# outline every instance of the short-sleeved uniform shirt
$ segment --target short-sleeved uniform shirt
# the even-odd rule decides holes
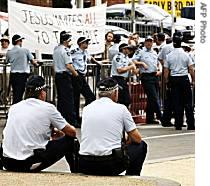
[[[134,55],[132,59],[134,60],[141,61],[147,64],[148,65],[148,69],[146,69],[141,66],[140,67],[140,72],[143,73],[150,73],[157,72],[159,61],[158,62],[158,57],[155,51],[151,49],[149,50],[144,47],[143,49],[138,52],[138,53]]]
[[[118,52],[119,54],[119,44],[118,43],[114,43],[113,46],[112,45],[109,49],[109,61],[111,62],[114,57]]]
[[[173,45],[173,43],[169,43],[171,44],[166,44],[159,53],[158,56],[158,58],[159,60],[163,60],[165,63],[166,57],[174,48]]]
[[[87,72],[87,63],[89,59],[90,61],[91,57],[88,52],[89,51],[85,50],[84,51],[79,48],[75,48],[77,49],[71,50],[72,59],[73,61],[73,65],[75,69],[76,70],[80,73],[85,75]]]
[[[111,154],[113,149],[121,147],[122,132],[124,128],[127,133],[137,128],[129,111],[124,105],[113,102],[110,98],[104,97],[99,99],[86,106],[83,111],[81,130],[81,138],[80,149],[79,154],[84,155],[89,155],[102,156]]]
[[[193,63],[191,59],[187,53],[181,48],[174,48],[174,50],[168,54],[166,58],[166,62],[164,63],[164,67],[170,69],[171,73],[170,75],[173,76],[183,76],[188,75],[188,67],[191,65],[193,65]]]
[[[70,73],[71,72],[67,69],[66,65],[68,64],[72,64],[72,60],[69,48],[68,48],[63,45],[59,45],[54,48],[53,57],[53,62],[54,68],[56,73],[60,73],[66,71]]]
[[[45,149],[45,147],[50,139],[51,133],[51,125],[59,129],[60,130],[64,128],[67,123],[66,121],[57,110],[55,106],[49,103],[33,98],[29,98],[11,106],[9,112],[7,123],[5,128],[3,131],[4,138],[3,139],[3,156],[11,158],[18,160],[24,160],[29,157],[33,155],[33,150],[36,149],[41,148]]]
[[[34,59],[33,55],[31,53],[28,49],[20,47],[19,45],[15,45],[13,48],[6,53],[6,62],[11,64],[11,72],[14,73],[30,73],[30,61]]]
[[[117,69],[128,66],[131,61],[128,57],[128,56],[120,52],[119,53],[115,55],[112,61],[111,74],[111,76],[121,76],[127,78],[129,76],[129,72],[128,71],[120,74],[117,71]]]

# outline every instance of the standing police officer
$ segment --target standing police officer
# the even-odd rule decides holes
[[[119,53],[115,55],[112,61],[111,74],[111,75],[115,81],[116,80],[122,89],[119,90],[118,101],[118,103],[124,104],[127,108],[129,106],[130,102],[129,88],[127,83],[128,81],[129,76],[129,72],[133,70],[133,72],[136,68],[135,64],[131,62],[128,57],[128,48],[131,47],[127,44],[124,43],[119,46]]]
[[[192,92],[190,82],[188,76],[188,70],[190,74],[192,79],[192,85],[194,86],[195,81],[193,63],[191,59],[187,53],[185,53],[181,46],[182,39],[183,37],[181,33],[174,33],[173,38],[173,42],[174,50],[168,54],[166,58],[166,62],[164,64],[164,77],[166,82],[170,81],[171,87],[171,92],[173,99],[173,108],[175,116],[175,129],[178,130],[182,130],[183,122],[184,110],[185,110],[187,121],[186,121],[188,126],[187,129],[190,130],[194,130],[195,128],[195,122],[192,103]],[[169,70],[170,72],[170,79],[168,79],[169,75]]]
[[[84,96],[85,100],[85,105],[87,105],[96,99],[96,98],[89,86],[85,78],[85,76],[87,72],[87,62],[93,59],[96,64],[98,62],[88,54],[87,50],[90,39],[88,39],[84,37],[80,37],[77,41],[77,43],[79,46],[79,47],[71,51],[71,52],[73,63],[74,68],[78,74],[78,76],[74,76],[73,78],[74,98],[74,103],[75,107],[76,117],[78,123],[81,123],[80,115],[79,111],[80,105],[80,94],[82,94]]]
[[[25,90],[25,85],[30,73],[30,62],[35,66],[39,67],[39,64],[35,61],[33,56],[29,50],[25,48],[22,48],[22,42],[25,38],[19,35],[15,34],[12,38],[12,43],[14,46],[10,51],[9,49],[6,55],[6,62],[11,64],[11,68],[10,81],[12,86],[13,94],[13,104],[14,104],[22,100],[23,95]]]
[[[54,48],[53,57],[53,61],[55,73],[55,82],[57,90],[57,94],[58,98],[57,105],[58,110],[59,110],[64,118],[70,123],[76,127],[75,115],[74,106],[73,91],[72,80],[72,76],[78,76],[78,74],[73,67],[72,62],[72,60],[69,48],[69,43],[71,40],[71,35],[69,35],[66,31],[62,31],[60,34],[60,44]]]
[[[159,102],[159,79],[158,77],[160,76],[161,72],[159,69],[160,65],[156,52],[152,49],[153,42],[153,38],[151,36],[147,36],[147,37],[144,44],[145,46],[138,54],[133,57],[135,64],[139,64],[139,62],[144,62],[147,66],[147,68],[143,67],[145,66],[140,66],[139,71],[140,69],[141,77],[141,81],[145,92],[147,96],[146,120],[146,123],[158,123],[160,122],[154,120],[154,113],[156,113],[156,118],[160,120],[162,116],[161,117],[161,112]]]

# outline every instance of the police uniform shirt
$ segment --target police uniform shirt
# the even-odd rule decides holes
[[[31,53],[28,49],[20,47],[19,45],[15,45],[10,51],[9,49],[6,55],[6,62],[11,64],[11,72],[14,73],[30,73],[30,61],[34,59],[33,55]]]
[[[109,155],[112,153],[112,149],[121,147],[122,132],[125,127],[125,132],[129,132],[137,128],[129,111],[124,105],[113,102],[110,98],[104,97],[94,101],[90,104],[84,107],[82,117],[81,134],[81,138],[80,149],[79,154],[84,155],[91,155],[100,156]]]
[[[164,60],[165,61],[166,60],[166,56],[174,49],[173,44],[174,43],[169,43],[171,44],[166,44],[159,53],[158,55],[158,59],[160,60]]]
[[[56,73],[60,73],[66,71],[68,71],[70,74],[70,70],[69,72],[66,66],[68,64],[72,64],[72,60],[69,48],[68,48],[63,45],[59,45],[54,48],[53,56],[53,60],[54,68]]]
[[[128,66],[130,62],[130,59],[124,54],[120,52],[119,53],[115,55],[112,61],[111,74],[111,76],[121,76],[127,78],[129,76],[129,72],[128,71],[120,74],[117,71],[117,69]]]
[[[75,48],[77,49],[71,50],[72,59],[74,68],[76,68],[74,69],[80,73],[85,75],[87,72],[87,61],[90,60],[91,56],[88,54],[87,50],[84,51],[79,48]]]
[[[111,62],[114,57],[119,51],[119,44],[118,43],[114,43],[113,46],[112,45],[109,49],[109,61]]]
[[[51,133],[51,125],[57,129],[61,130],[65,127],[67,123],[66,121],[57,110],[54,105],[35,98],[29,98],[11,106],[9,111],[8,118],[6,126],[3,131],[4,138],[3,139],[3,156],[11,158],[18,160],[24,160],[29,157],[33,155],[33,150],[40,148],[44,149],[50,139]]]
[[[141,65],[140,68],[140,72],[143,73],[150,73],[157,72],[157,65],[159,64],[158,57],[155,51],[151,49],[149,51],[148,49],[144,47],[137,55],[133,55],[135,56],[131,59],[144,62],[146,65],[147,63],[148,69],[144,69]]]
[[[174,48],[174,50],[170,53],[168,54],[166,58],[166,62],[164,63],[164,67],[170,69],[171,73],[170,75],[173,76],[183,76],[188,75],[188,67],[191,65],[193,65],[193,63],[188,54],[181,48]]]

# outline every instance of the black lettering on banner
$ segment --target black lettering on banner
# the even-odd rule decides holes
[[[165,5],[165,0],[163,3],[161,0],[161,6],[160,6],[163,10]]]
[[[50,40],[49,41],[49,37],[47,33],[48,32],[42,31],[42,37],[43,41],[45,44],[49,44]]]
[[[27,10],[22,10],[23,14],[24,12],[24,18],[26,18],[22,20],[24,24],[25,23],[26,23],[28,19],[27,18]]]
[[[186,1],[186,6],[194,6],[194,3],[191,1]]]
[[[167,4],[168,8],[167,8],[169,11],[172,10],[171,6],[171,2],[168,1]]]
[[[180,11],[182,9],[183,5],[184,4],[180,1],[175,1],[175,7],[176,11],[179,10]]]
[[[40,43],[40,39],[39,32],[40,31],[36,30],[33,32],[37,33],[37,42]]]
[[[56,42],[59,43],[58,34],[59,31],[53,31],[54,34],[56,39]]]

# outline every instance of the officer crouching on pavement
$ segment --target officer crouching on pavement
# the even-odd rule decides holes
[[[130,50],[128,49],[133,47],[129,45],[124,43],[119,46],[119,53],[115,55],[112,61],[111,74],[112,78],[115,79],[121,88],[119,91],[118,102],[119,103],[123,104],[127,107],[128,107],[131,101],[130,102],[129,88],[127,83],[129,78],[129,73],[136,70],[136,67],[134,63],[132,63],[128,56],[129,51]]]
[[[71,35],[66,32],[67,31],[62,31],[60,34],[60,44],[54,48],[53,57],[53,63],[55,74],[55,82],[57,90],[57,107],[58,109],[61,113],[64,118],[70,123],[76,127],[77,127],[76,118],[75,119],[74,101],[73,94],[72,77],[74,77],[78,76],[78,74],[73,67],[72,62],[72,60],[69,48],[69,43],[71,40]]]
[[[187,129],[190,130],[195,130],[195,120],[193,111],[192,100],[192,93],[191,86],[188,75],[188,71],[190,73],[192,80],[192,86],[194,86],[195,81],[195,77],[193,65],[194,65],[189,55],[181,48],[182,38],[183,38],[182,34],[178,32],[173,34],[173,42],[174,50],[169,53],[166,58],[166,60],[164,64],[164,76],[166,83],[170,83],[171,89],[171,95],[173,99],[172,102],[175,119],[175,129],[178,130],[182,130],[184,113],[185,110],[186,115]],[[169,77],[170,74],[170,79]]]
[[[126,175],[140,175],[141,170],[147,153],[147,145],[141,138],[141,136],[137,128],[127,107],[121,104],[116,103],[118,98],[118,84],[114,79],[109,77],[99,82],[97,86],[99,98],[83,108],[81,131],[81,142],[79,154],[79,172],[87,174],[98,175],[117,175],[126,170]],[[125,132],[129,135],[126,140]]]
[[[87,67],[87,63],[90,61],[92,61],[97,64],[99,63],[91,56],[89,54],[87,50],[89,43],[90,39],[84,37],[80,37],[79,39],[78,37],[77,43],[79,47],[73,50],[71,50],[71,52],[73,63],[74,68],[78,74],[78,76],[74,76],[72,80],[73,80],[74,96],[74,100],[76,116],[77,121],[80,125],[81,122],[80,113],[79,111],[80,107],[80,94],[82,94],[84,96],[85,100],[85,105],[87,105],[96,99],[96,98],[86,80]]]

